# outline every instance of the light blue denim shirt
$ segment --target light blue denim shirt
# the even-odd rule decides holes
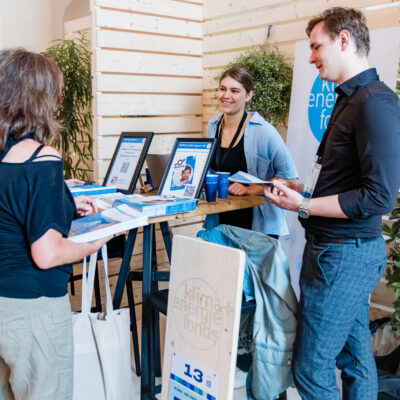
[[[297,324],[296,319],[297,299],[291,284],[287,258],[280,245],[279,241],[263,234],[240,228],[227,225],[220,225],[214,229],[199,231],[197,235],[207,241],[245,250],[246,260],[243,290],[246,300],[256,300],[256,306],[252,328],[252,343],[253,361],[247,380],[247,399],[271,400],[294,384],[291,369],[291,362]]]
[[[245,129],[244,136],[244,151],[248,170],[247,172],[263,180],[268,180],[275,176],[285,179],[293,179],[299,177],[293,160],[281,137],[275,128],[261,117],[258,112],[254,112]],[[285,211],[271,204],[269,201],[265,200],[263,206],[254,207],[253,212],[253,220],[252,229],[262,233],[278,235],[285,235],[289,234],[285,218]],[[222,113],[209,121],[207,132],[207,137],[214,138],[216,135],[217,126],[223,114]],[[217,224],[215,222],[211,225],[206,222],[206,226],[210,227]]]

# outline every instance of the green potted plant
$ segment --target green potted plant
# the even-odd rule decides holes
[[[254,94],[248,105],[248,109],[252,111],[257,111],[268,121],[274,125],[286,125],[289,110],[292,80],[292,69],[285,57],[278,49],[272,47],[268,44],[263,44],[260,48],[251,50],[242,54],[226,66],[226,69],[234,67],[239,67],[247,69],[252,76],[254,81]],[[215,78],[219,82],[220,75]]]
[[[75,40],[64,40],[60,39],[53,41],[53,45],[42,54],[54,60],[63,73],[64,83],[62,103],[57,116],[62,122],[64,127],[60,135],[53,144],[60,152],[64,161],[65,179],[78,178],[84,180],[90,179],[92,171],[91,165],[93,160],[92,118],[91,110],[92,90],[91,61],[90,41],[86,37],[87,32],[83,30]]]
[[[396,205],[390,216],[390,218],[393,222],[391,226],[387,224],[383,224],[383,231],[391,238],[386,241],[392,245],[389,248],[388,260],[389,260],[388,266],[386,273],[387,287],[395,292],[396,299],[394,305],[395,310],[391,317],[392,327],[400,328],[400,198],[398,198]]]

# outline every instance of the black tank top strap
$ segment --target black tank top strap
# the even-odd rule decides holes
[[[62,161],[62,158],[60,156],[48,154],[44,154],[46,155],[41,155],[34,158],[37,159],[49,157],[56,158],[54,159],[58,160]]]
[[[28,162],[29,162],[35,159],[44,146],[43,144],[41,145],[32,153],[31,157],[27,160],[25,161]]]
[[[35,134],[33,133],[29,133],[26,138],[20,139],[14,139],[14,137],[13,136],[9,136],[4,149],[0,154],[0,162],[2,162],[5,157],[10,150],[13,146],[19,143],[23,140],[27,138],[30,139],[37,140]],[[40,145],[26,162],[32,161],[33,160],[31,159],[38,158],[37,155],[41,150],[44,146],[45,145]]]

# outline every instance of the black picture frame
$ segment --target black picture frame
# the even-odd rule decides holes
[[[119,139],[105,177],[103,182],[103,186],[106,186],[107,183],[117,158],[122,144],[125,138],[144,138],[145,140],[142,150],[140,155],[135,169],[130,180],[128,189],[117,189],[117,191],[126,194],[132,194],[136,186],[138,180],[147,154],[155,132],[121,132]]]
[[[199,198],[204,181],[212,159],[215,150],[216,144],[216,138],[177,138],[175,142],[169,158],[168,163],[158,190],[157,195],[161,196],[165,195],[164,190],[167,184],[169,185],[172,183],[169,181],[167,182],[172,164],[175,158],[176,153],[181,143],[192,143],[194,144],[199,143],[210,144],[207,159],[204,166],[203,170],[201,173],[201,177],[194,192],[194,196],[188,196],[195,199]],[[178,197],[189,197],[187,196],[175,196]]]

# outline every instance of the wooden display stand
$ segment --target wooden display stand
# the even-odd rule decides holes
[[[240,317],[245,259],[245,255],[243,251],[195,239],[177,235],[173,242],[170,283],[164,356],[162,391],[162,399],[232,399]]]

